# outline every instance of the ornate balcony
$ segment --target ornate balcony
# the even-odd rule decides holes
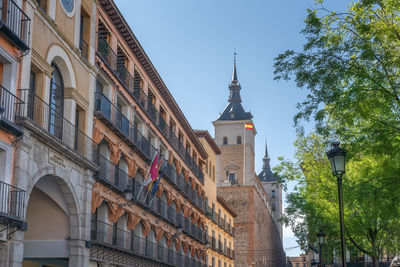
[[[37,132],[37,136],[48,142],[50,142],[52,146],[65,151],[70,151],[88,161],[92,168],[98,168],[93,163],[96,152],[97,144],[89,137],[77,127],[60,114],[48,104],[29,89],[20,90],[21,98],[24,104],[20,111],[18,122],[25,127],[27,127],[31,130]]]
[[[153,242],[146,238],[141,237],[137,235],[132,231],[118,228],[116,224],[109,224],[99,221],[92,221],[91,238],[92,243],[103,247],[110,248],[154,261],[166,264],[172,266],[193,267],[201,267],[206,266],[203,262],[198,259],[184,255],[167,247],[163,246],[159,243]]]
[[[136,148],[137,153],[143,157],[142,158],[148,162],[150,162],[156,150],[150,143],[126,117],[122,113],[108,98],[98,91],[96,94],[95,111],[95,115],[98,117],[110,128],[123,140],[132,147]]]
[[[6,225],[8,227],[15,227],[18,229],[26,230],[26,223],[24,223],[25,194],[25,191],[16,187],[0,181],[0,224]],[[7,233],[2,231],[7,229],[0,230],[0,234],[4,234]]]
[[[13,0],[0,0],[0,32],[3,34],[20,49],[23,51],[26,51],[30,49],[29,44],[30,30],[30,26],[31,20]]]
[[[13,134],[20,137],[23,133],[19,126],[16,123],[16,119],[18,115],[19,115],[21,111],[21,107],[23,103],[20,99],[6,89],[0,85],[0,127]]]

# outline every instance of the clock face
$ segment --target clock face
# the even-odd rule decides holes
[[[74,0],[61,0],[63,6],[65,10],[69,13],[73,11],[74,5]]]

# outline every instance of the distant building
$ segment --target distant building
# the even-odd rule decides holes
[[[206,212],[207,216],[205,233],[207,237],[208,246],[207,253],[207,265],[213,267],[233,267],[235,251],[234,246],[234,218],[238,215],[221,196],[217,196],[216,171],[216,156],[220,154],[220,150],[210,135],[208,131],[195,130],[196,135],[205,149],[208,155],[208,159],[206,159],[204,173],[204,184],[207,195],[206,200]]]
[[[271,201],[263,185],[255,173],[255,136],[257,132],[254,125],[252,113],[244,111],[240,94],[241,86],[238,81],[236,66],[236,62],[234,62],[232,80],[229,86],[230,94],[227,105],[223,111],[213,123],[215,130],[215,141],[222,153],[217,156],[217,175],[218,195],[223,197],[238,215],[234,220],[235,228],[235,267],[260,266],[270,266],[279,267],[285,265],[285,255],[283,250],[281,237],[272,214]]]
[[[262,170],[259,174],[258,177],[268,195],[271,202],[271,207],[272,215],[275,221],[276,226],[280,234],[281,240],[283,240],[283,229],[281,221],[279,220],[282,216],[283,211],[282,198],[283,200],[282,190],[282,186],[271,170],[270,163],[270,158],[268,154],[267,143],[265,146],[265,155],[263,159],[263,166]]]
[[[314,258],[314,254],[315,253],[311,252],[308,254],[300,254],[300,256],[294,257],[287,257],[287,267],[307,267],[316,266],[317,263],[316,262]]]

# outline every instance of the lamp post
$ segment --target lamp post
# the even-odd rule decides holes
[[[318,242],[319,246],[319,263],[320,267],[324,266],[322,264],[322,248],[325,238],[325,233],[320,230],[319,233],[317,233]]]
[[[332,148],[326,153],[330,163],[333,175],[337,177],[338,190],[339,200],[339,209],[340,221],[341,239],[342,261],[342,267],[347,267],[346,261],[345,238],[344,228],[343,203],[342,181],[342,177],[345,172],[345,162],[346,150],[340,147],[339,146],[340,142],[332,142]]]

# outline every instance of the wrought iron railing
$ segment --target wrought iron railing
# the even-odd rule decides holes
[[[44,131],[53,136],[64,145],[73,151],[84,157],[90,161],[93,161],[96,151],[97,144],[81,130],[65,118],[59,112],[44,101],[32,91],[28,89],[22,89],[20,92],[21,98],[24,103],[19,116],[22,119],[20,123],[23,123],[25,119],[32,121],[37,126]]]
[[[16,124],[16,119],[20,112],[23,101],[12,93],[2,86],[0,86],[0,122],[1,120],[5,121],[10,124]]]
[[[98,53],[101,57],[108,65],[112,70],[116,70],[117,60],[117,56],[115,52],[113,51],[111,47],[105,39],[99,36],[98,37],[98,44],[97,51]]]
[[[0,0],[0,22],[2,26],[0,30],[4,33],[18,46],[23,50],[29,50],[30,26],[31,20],[16,3],[12,0]]]
[[[11,219],[22,221],[24,220],[25,196],[25,191],[16,187],[0,181],[0,217],[5,217]]]
[[[157,109],[148,99],[147,95],[143,92],[140,81],[140,74],[135,73],[134,78],[122,64],[117,64],[117,56],[106,40],[99,36],[98,39],[98,53],[108,65],[110,68],[121,81],[127,90],[148,115],[149,117],[166,138],[170,141],[172,145],[200,181],[204,184],[204,175],[197,163],[186,150],[171,128],[169,128],[167,124]]]
[[[108,123],[118,130],[119,134],[123,136],[127,142],[134,146],[138,148],[141,153],[148,159],[146,160],[151,160],[156,150],[150,143],[130,121],[122,113],[106,96],[99,92],[97,92],[96,95],[95,112],[99,115],[106,119]]]
[[[204,267],[206,266],[201,259],[198,259],[196,255],[194,257],[190,257],[163,245],[150,240],[148,237],[142,237],[136,234],[132,231],[120,228],[115,224],[109,224],[98,220],[96,221],[92,221],[91,238],[92,242],[106,247],[110,247],[116,249],[159,262],[174,266],[191,267]]]

